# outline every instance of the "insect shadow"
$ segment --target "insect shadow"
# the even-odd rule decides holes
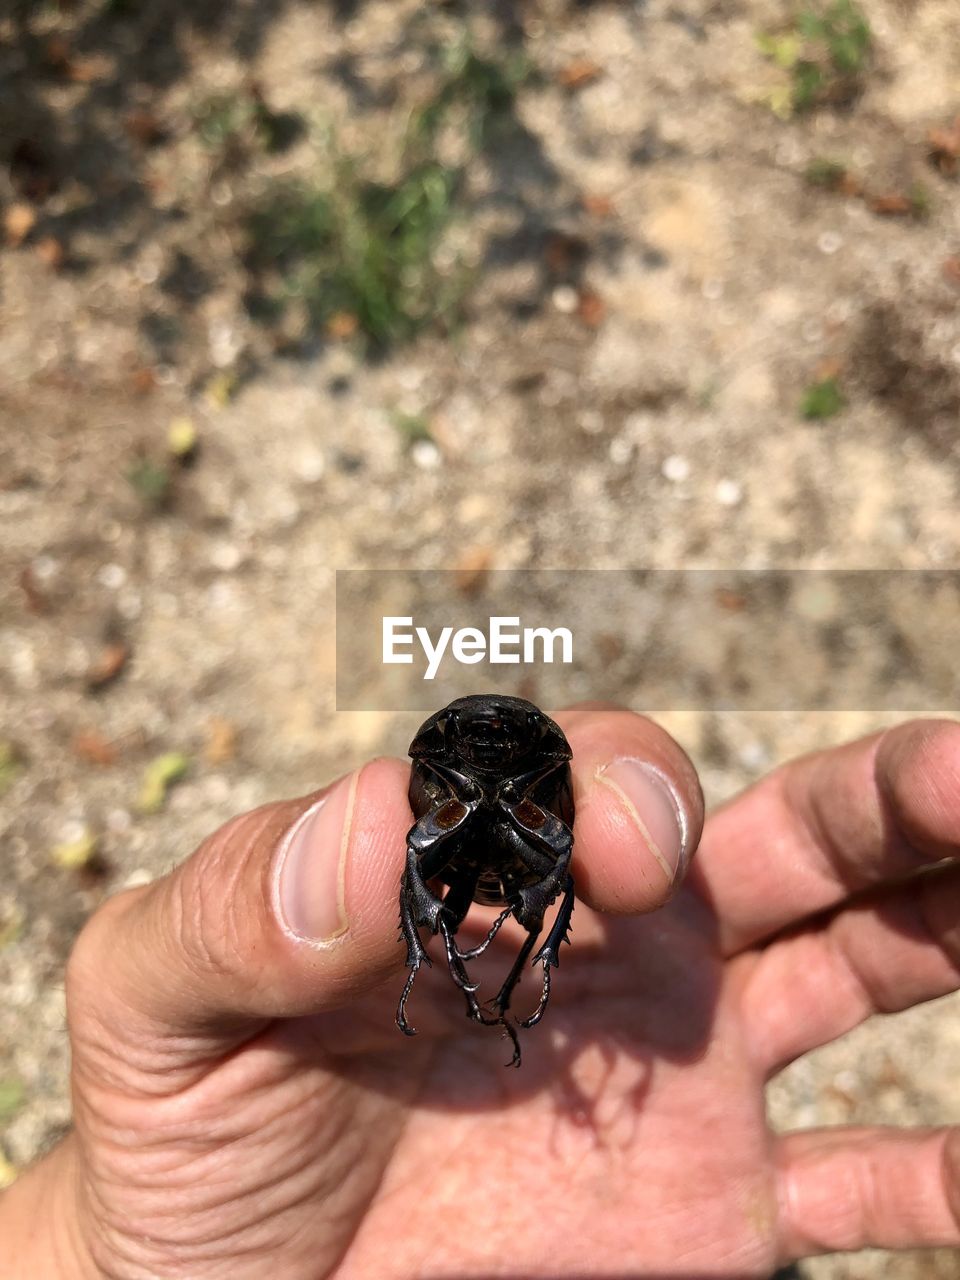
[[[362,1011],[364,1040],[340,1058],[332,1057],[328,1068],[356,1081],[359,1072],[372,1089],[406,1103],[416,1089],[418,1108],[438,1112],[494,1112],[529,1097],[546,1094],[564,1123],[593,1133],[597,1146],[629,1147],[658,1061],[681,1067],[701,1060],[710,1041],[719,997],[722,969],[711,913],[695,892],[685,890],[658,912],[635,918],[601,916],[579,903],[574,945],[563,952],[563,980],[548,1023],[527,1047],[523,1071],[503,1072],[510,1059],[510,1043],[465,1018],[461,1004],[449,999],[449,980],[443,972],[427,971],[419,994],[418,1017],[423,1036],[401,1050],[409,1070],[384,1069],[385,1060],[395,1061],[382,1020],[391,1000],[390,982],[368,998]],[[324,1027],[323,1042],[343,1045],[348,1016],[356,1026],[357,1006]],[[520,984],[518,1001],[536,1004],[539,983],[537,971],[529,966],[527,981]],[[512,934],[489,963],[508,965],[515,941]],[[468,936],[484,934],[484,920],[468,923]],[[428,1073],[432,1087],[420,1091],[416,1082]],[[373,1043],[379,1049],[372,1065],[366,1055]],[[609,1101],[612,1092],[620,1100],[612,1115]]]

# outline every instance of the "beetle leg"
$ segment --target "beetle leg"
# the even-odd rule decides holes
[[[517,1032],[513,1025],[502,1018],[497,1020],[512,1041],[513,1053],[511,1062],[504,1065],[520,1068],[522,1058],[519,1039]]]
[[[472,960],[482,955],[494,939],[504,923],[513,913],[513,908],[509,906],[502,911],[489,930],[484,940],[476,946],[466,951],[458,951],[462,960]]]
[[[569,942],[568,932],[574,906],[574,884],[572,876],[568,875],[564,887],[564,896],[555,920],[543,945],[533,959],[532,964],[541,963],[543,968],[543,983],[540,1001],[534,1013],[519,1023],[523,1028],[531,1028],[542,1018],[548,1004],[550,993],[550,969],[559,965],[559,950],[561,942],[565,940]]]
[[[406,965],[411,968],[398,1005],[396,1023],[404,1034],[412,1036],[417,1032],[407,1021],[405,1010],[417,973],[423,963],[430,967],[432,963],[419,935],[419,925],[428,926],[433,933],[437,933],[442,903],[429,889],[425,882],[421,864],[412,845],[408,845],[405,871],[401,881],[400,904],[401,930],[407,945]],[[436,874],[445,858],[443,851],[434,849],[423,858],[429,875]]]
[[[527,960],[539,936],[542,925],[529,929],[528,935],[508,975],[496,997],[487,1003],[497,1011],[497,1017],[482,1019],[488,1025],[502,1025],[513,1042],[513,1057],[511,1065],[517,1067],[521,1066],[521,1054],[518,1037],[515,1028],[506,1016],[509,1010],[514,990],[519,982]]]
[[[479,871],[468,872],[457,878],[448,889],[443,901],[441,913],[438,920],[439,928],[444,938],[449,969],[454,980],[465,992],[476,991],[480,983],[471,983],[463,964],[463,957],[453,937],[468,913],[479,876]]]
[[[570,877],[569,873],[570,855],[569,850],[549,866],[542,879],[518,892],[519,904],[515,909],[515,916],[523,926],[528,929],[536,922],[540,922],[547,910],[561,891],[565,888]],[[525,852],[521,855],[534,872],[539,869],[539,854],[536,862],[531,856],[533,850]]]
[[[446,919],[441,915],[440,922],[440,930],[444,938],[449,971],[455,983],[463,991],[467,1006],[467,1016],[475,1021],[486,1022],[475,994],[480,984],[471,982],[456,947],[451,929]]]
[[[397,1025],[405,1035],[411,1036],[416,1034],[416,1030],[408,1023],[405,1012],[406,1004],[421,964],[432,966],[432,962],[423,945],[418,932],[413,905],[413,895],[408,886],[405,877],[401,890],[401,929],[407,945],[407,957],[406,964],[411,968],[401,995],[396,1016]]]

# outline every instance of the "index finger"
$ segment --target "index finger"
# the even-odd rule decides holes
[[[712,815],[706,825],[692,883],[709,899],[719,918],[721,946],[730,955],[824,910],[832,909],[853,895],[915,873],[960,853],[960,724],[946,720],[916,720],[832,750],[816,753],[784,765]]]

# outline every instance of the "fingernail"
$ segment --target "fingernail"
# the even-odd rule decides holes
[[[630,819],[671,883],[676,879],[684,859],[686,842],[686,818],[674,789],[661,772],[645,761],[631,758],[620,758],[605,767],[597,776],[597,780],[618,794]]]
[[[286,836],[278,856],[277,891],[277,909],[284,927],[299,938],[316,943],[331,942],[344,933],[348,925],[344,903],[345,868],[358,774],[354,773],[335,784],[327,794],[304,813]]]

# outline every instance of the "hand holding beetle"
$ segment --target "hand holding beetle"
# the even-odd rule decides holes
[[[169,1277],[294,1280],[346,1278],[633,1275],[767,1279],[782,1261],[823,1250],[960,1243],[960,1131],[843,1128],[773,1137],[765,1124],[763,1082],[790,1059],[839,1036],[875,1011],[899,1009],[960,987],[960,725],[918,722],[780,768],[709,819],[693,871],[685,874],[703,820],[699,786],[686,756],[658,727],[625,711],[583,706],[557,717],[574,750],[576,925],[544,1023],[526,1045],[523,1071],[504,1071],[501,1040],[469,1019],[440,965],[417,979],[417,1039],[400,1037],[393,1021],[403,956],[396,934],[397,889],[410,822],[407,765],[379,759],[317,796],[267,807],[227,824],[169,877],[112,899],[88,923],[71,958],[67,979],[75,1109],[75,1132],[0,1199],[1,1275],[12,1280]],[[490,949],[510,958],[527,935],[507,919]],[[536,1008],[540,981],[526,981],[516,995]]]

